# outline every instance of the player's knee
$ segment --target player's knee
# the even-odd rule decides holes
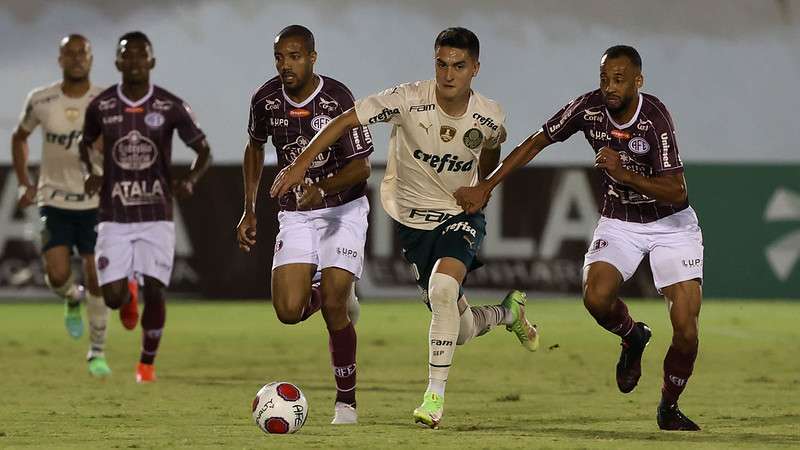
[[[601,283],[592,280],[588,280],[584,285],[583,292],[583,301],[586,308],[588,310],[594,315],[601,313],[607,309],[612,305],[616,295],[612,286]]]
[[[124,305],[128,300],[127,283],[115,283],[117,282],[108,284],[102,286],[101,289],[106,306],[112,309],[118,309]]]
[[[156,303],[158,302],[163,303],[165,300],[164,287],[150,283],[145,282],[145,283],[142,289],[142,293],[144,297],[145,302]]]
[[[282,301],[275,299],[273,302],[273,306],[280,322],[291,325],[299,323],[302,319],[303,309],[304,305],[299,302],[293,302],[293,303]]]
[[[324,317],[342,318],[347,316],[347,296],[349,296],[349,290],[345,293],[339,293],[339,295],[334,297],[324,296],[325,301],[323,303],[321,307]]]
[[[428,289],[428,295],[432,308],[452,305],[457,310],[457,303],[459,295],[459,291],[460,285],[454,278],[448,275],[440,273],[433,273],[430,278]]]
[[[64,286],[70,279],[71,271],[70,273],[69,267],[63,267],[47,266],[47,272],[46,281],[48,285],[51,289],[56,289]]]

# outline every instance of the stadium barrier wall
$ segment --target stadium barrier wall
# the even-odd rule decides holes
[[[691,202],[699,216],[705,243],[705,295],[709,297],[800,298],[800,166],[691,165],[686,170]],[[487,265],[469,276],[467,283],[472,295],[493,295],[514,287],[549,296],[579,296],[582,260],[598,218],[599,184],[595,170],[584,167],[528,167],[514,174],[495,191],[487,210],[487,234],[480,257]],[[277,204],[265,197],[276,167],[265,167],[258,207],[258,243],[249,255],[239,250],[235,241],[235,227],[241,214],[243,197],[240,166],[215,166],[196,188],[195,197],[180,201],[176,208],[176,259],[171,292],[211,298],[269,298],[270,269],[277,228]],[[16,180],[10,167],[0,166],[0,297],[46,296],[39,253],[39,218],[36,209],[16,210]],[[370,195],[371,207],[365,269],[358,288],[362,297],[413,297],[419,295],[410,272],[402,259],[392,223],[381,207],[376,188],[383,174],[383,167],[373,167]],[[649,266],[646,260],[624,288],[623,296],[656,297]]]

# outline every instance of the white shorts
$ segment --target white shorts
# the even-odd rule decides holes
[[[702,282],[703,270],[703,251],[702,234],[695,211],[689,207],[682,211],[649,223],[633,223],[611,218],[601,217],[584,260],[584,268],[594,262],[602,261],[613,265],[622,275],[626,281],[633,275],[644,256],[649,255],[655,286],[660,294],[662,288],[685,280],[698,279]]]
[[[301,263],[316,265],[319,271],[329,267],[337,267],[348,271],[359,279],[362,272],[368,220],[369,204],[366,195],[343,205],[310,211],[283,211],[278,213],[279,230],[276,240],[272,269],[288,264]]]
[[[175,230],[174,223],[170,221],[148,221],[131,223],[101,222],[98,226],[98,235],[95,250],[95,259],[99,282],[102,285],[121,279],[125,279],[134,274],[146,275],[157,279],[168,287],[172,272],[175,248]]]

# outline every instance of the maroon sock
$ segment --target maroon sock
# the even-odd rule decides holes
[[[141,320],[141,324],[143,333],[142,344],[142,349],[140,359],[140,363],[153,364],[156,356],[164,325],[166,312],[165,302],[163,298],[157,299],[145,298],[145,303]]]
[[[329,330],[329,346],[337,390],[336,401],[345,403],[355,407],[356,401],[356,333],[351,321],[343,329],[334,331]]]
[[[304,309],[301,317],[301,321],[304,321],[310,317],[321,308],[322,303],[322,299],[321,290],[318,286],[312,286],[308,305]]]
[[[668,350],[663,363],[664,375],[662,389],[662,403],[666,405],[672,405],[677,403],[679,397],[683,391],[693,371],[694,364],[697,354],[697,345],[688,353],[680,353],[673,344]]]
[[[605,317],[599,318],[595,317],[597,323],[607,330],[623,338],[625,338],[632,330],[636,330],[634,326],[635,322],[629,314],[626,304],[620,299],[616,299],[615,303],[612,306],[611,310]]]

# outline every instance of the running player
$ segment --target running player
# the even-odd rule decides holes
[[[613,46],[603,54],[600,66],[600,88],[579,97],[564,107],[509,155],[494,174],[474,187],[460,189],[455,196],[465,211],[475,211],[485,203],[493,187],[500,183],[512,170],[525,164],[551,143],[563,141],[581,131],[596,153],[595,167],[601,170],[604,196],[601,208],[601,217],[584,260],[584,304],[599,325],[622,338],[622,350],[616,369],[616,377],[619,390],[626,394],[634,389],[641,375],[641,356],[651,337],[651,331],[646,324],[632,320],[625,303],[617,297],[621,284],[632,276],[642,259],[649,255],[655,286],[668,303],[673,330],[672,342],[665,358],[661,401],[657,409],[657,423],[661,429],[695,431],[701,429],[678,409],[677,402],[692,372],[698,349],[698,321],[700,309],[703,256],[702,236],[694,210],[689,206],[686,185],[671,115],[656,96],[639,92],[644,81],[640,54],[630,46]]]
[[[195,184],[210,165],[211,157],[204,133],[200,130],[188,105],[179,98],[163,89],[150,83],[150,72],[155,65],[151,42],[142,32],[129,32],[118,39],[116,66],[122,75],[122,82],[103,91],[88,105],[81,144],[81,158],[89,174],[85,182],[86,193],[100,193],[98,237],[95,254],[99,280],[106,305],[115,310],[129,302],[127,279],[133,273],[142,276],[145,304],[141,320],[143,339],[140,360],[136,370],[137,382],[155,382],[154,361],[165,321],[165,288],[169,283],[173,265],[175,240],[172,199],[174,191],[177,196],[191,195]],[[174,181],[171,172],[172,137],[175,130],[186,145],[198,154],[185,178]],[[102,139],[103,175],[96,172],[90,162],[91,147],[98,139]]]
[[[369,206],[366,196],[366,181],[370,174],[369,155],[373,150],[370,133],[362,126],[334,142],[313,161],[300,189],[280,198],[279,231],[276,241],[271,280],[273,306],[280,321],[287,324],[295,324],[305,320],[321,307],[328,330],[332,365],[337,388],[333,424],[357,423],[356,402],[356,333],[354,327],[357,304],[354,293],[354,281],[362,272]],[[283,168],[294,161],[317,132],[333,118],[352,108],[354,99],[348,88],[337,80],[313,73],[317,56],[313,33],[301,25],[291,25],[279,32],[274,41],[275,64],[278,74],[260,87],[252,97],[249,122],[249,139],[243,163],[245,199],[243,215],[237,228],[239,246],[248,253],[256,241],[256,201],[264,159],[264,145],[270,136],[275,147],[279,166]],[[321,271],[321,283],[312,284],[319,276]]]
[[[104,354],[108,310],[103,301],[97,281],[94,259],[94,249],[97,235],[95,230],[98,198],[84,193],[83,178],[78,151],[86,106],[103,88],[91,84],[89,77],[92,63],[91,43],[84,36],[72,33],[60,41],[58,62],[62,70],[62,80],[33,90],[28,96],[20,121],[12,137],[12,158],[19,185],[19,207],[24,208],[37,203],[42,219],[42,252],[46,283],[65,303],[65,325],[70,336],[77,339],[83,335],[83,324],[79,304],[85,297],[90,331],[89,371],[93,376],[104,377],[111,373]],[[38,187],[28,174],[29,136],[39,124],[42,128],[43,143]],[[71,257],[74,248],[81,257],[85,287],[75,282],[71,269]]]
[[[538,333],[525,317],[525,293],[513,290],[499,305],[470,307],[463,294],[462,285],[467,273],[481,266],[476,256],[485,233],[485,219],[482,212],[463,213],[452,194],[459,186],[473,184],[496,166],[506,133],[504,127],[505,114],[497,103],[472,90],[471,82],[479,70],[479,41],[475,34],[465,28],[449,28],[438,34],[434,45],[435,79],[404,84],[358,100],[353,108],[336,118],[312,140],[306,150],[277,176],[271,191],[272,196],[281,196],[300,183],[313,161],[330,145],[357,126],[386,122],[393,124],[386,173],[381,188],[381,199],[385,210],[395,221],[404,256],[410,264],[432,314],[429,335],[429,382],[421,405],[413,413],[414,420],[433,428],[437,428],[442,418],[445,386],[456,344],[460,345],[500,324],[506,325],[527,349],[533,351],[538,347]]]

